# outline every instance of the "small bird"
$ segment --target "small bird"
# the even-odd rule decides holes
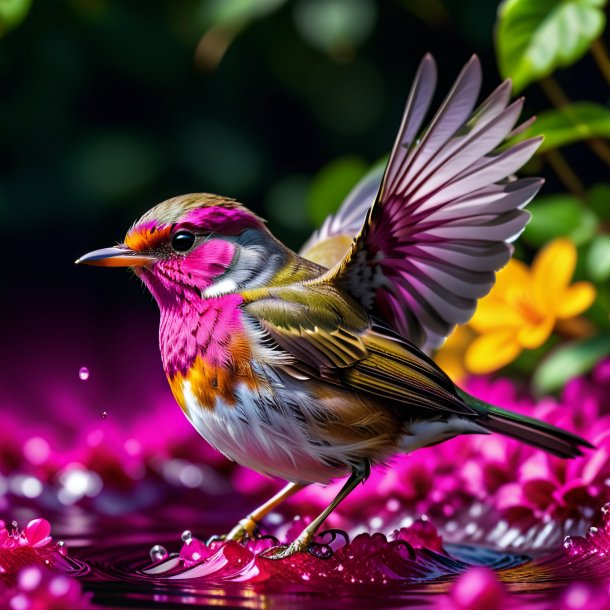
[[[160,311],[160,347],[163,366],[176,401],[197,431],[228,458],[261,473],[287,480],[287,486],[235,526],[225,539],[239,541],[253,535],[260,520],[285,499],[311,483],[323,484],[350,475],[332,503],[289,545],[268,550],[267,557],[281,558],[309,550],[316,530],[340,502],[369,475],[371,464],[387,464],[392,456],[439,443],[461,434],[503,433],[563,458],[575,457],[590,443],[564,430],[480,401],[457,387],[426,353],[439,346],[456,324],[465,323],[474,313],[477,300],[491,291],[496,272],[511,258],[512,242],[524,228],[530,216],[523,209],[543,184],[540,178],[517,179],[513,174],[531,157],[541,142],[539,137],[508,146],[505,141],[530,123],[515,128],[524,100],[509,103],[511,83],[506,81],[475,109],[481,85],[481,67],[476,55],[470,59],[426,128],[422,129],[437,84],[436,62],[427,54],[420,64],[407,101],[402,122],[385,170],[372,172],[357,185],[335,215],[329,217],[298,254],[277,241],[259,217],[231,198],[203,193],[170,198],[148,211],[131,227],[121,245],[88,253],[76,263],[132,268],[157,301]]]

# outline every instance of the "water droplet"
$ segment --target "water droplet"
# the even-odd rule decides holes
[[[183,542],[188,544],[192,539],[193,537],[192,532],[189,530],[184,530],[181,535],[181,539]]]
[[[583,555],[588,555],[590,552],[590,546],[584,538],[576,536],[565,536],[563,546],[571,557],[575,557]]]
[[[101,418],[105,420],[108,416],[108,412],[106,410],[102,410],[100,414]]]
[[[84,381],[88,379],[90,374],[89,369],[86,367],[81,367],[79,370],[79,378]]]
[[[55,548],[56,552],[62,556],[67,556],[68,552],[68,550],[66,546],[64,541],[58,541],[55,546]]]
[[[169,555],[168,551],[164,546],[157,544],[150,549],[149,554],[151,561],[155,562],[165,560]]]

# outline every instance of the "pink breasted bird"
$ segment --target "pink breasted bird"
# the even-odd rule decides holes
[[[258,522],[284,499],[308,485],[351,475],[335,499],[290,546],[273,549],[267,555],[278,559],[309,548],[314,533],[331,511],[369,474],[371,464],[382,464],[394,455],[433,445],[460,434],[501,432],[564,458],[578,456],[586,441],[566,431],[480,401],[457,388],[425,353],[439,346],[455,325],[467,321],[513,252],[510,244],[525,227],[530,214],[522,210],[543,184],[538,178],[516,179],[513,174],[536,152],[540,138],[502,146],[514,132],[523,101],[509,102],[511,83],[506,81],[475,109],[481,83],[481,65],[475,56],[466,65],[428,126],[422,129],[436,85],[436,66],[428,54],[420,64],[386,170],[368,175],[297,254],[276,239],[257,216],[232,199],[208,194],[192,194],[167,200],[151,209],[130,229],[122,245],[89,253],[76,262],[95,265],[131,267],[153,295],[160,309],[160,346],[163,366],[175,398],[198,433],[230,459],[254,470],[289,481],[284,489],[236,525],[226,538],[237,541],[253,534]]]

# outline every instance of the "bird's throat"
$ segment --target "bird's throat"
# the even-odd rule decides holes
[[[202,407],[213,408],[218,398],[229,405],[235,398],[235,389],[240,383],[253,384],[255,377],[251,367],[252,357],[249,339],[243,325],[241,308],[242,298],[238,293],[183,303],[179,311],[167,309],[161,311],[160,332],[160,344],[163,366],[175,397],[184,409],[184,392],[186,387],[195,396]]]

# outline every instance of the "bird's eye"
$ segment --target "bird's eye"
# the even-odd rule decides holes
[[[171,245],[174,250],[178,252],[185,252],[191,249],[195,242],[195,235],[191,232],[186,230],[182,230],[175,233],[172,237],[171,241]]]

